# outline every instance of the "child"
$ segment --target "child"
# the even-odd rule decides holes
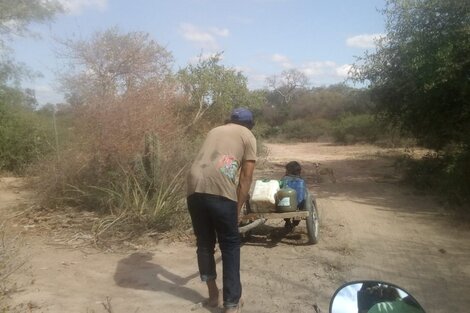
[[[297,201],[299,210],[305,210],[306,208],[305,204],[308,197],[308,190],[306,187],[305,179],[301,178],[301,165],[296,161],[291,161],[285,165],[286,171],[285,176],[281,179],[280,184],[280,188],[285,188],[289,187],[295,190],[297,195]],[[296,220],[293,221],[289,218],[285,218],[285,228],[292,228],[298,225],[300,221]]]

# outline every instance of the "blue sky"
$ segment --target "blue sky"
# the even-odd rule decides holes
[[[25,63],[31,68],[42,73],[43,77],[23,83],[24,87],[35,88],[39,103],[60,102],[63,96],[57,89],[57,79],[55,73],[63,67],[64,61],[55,55],[58,49],[57,38],[89,38],[91,33],[117,26],[122,32],[141,31],[150,33],[151,37],[170,51],[175,59],[174,71],[197,59],[198,55],[209,55],[223,50],[223,65],[241,70],[248,79],[250,89],[264,88],[266,76],[279,74],[286,69],[295,68],[305,73],[309,78],[312,86],[321,86],[344,81],[351,63],[367,49],[373,49],[373,39],[384,33],[384,17],[376,10],[384,8],[385,0],[175,0],[135,0],[131,1],[117,0],[60,0],[67,9],[66,13],[60,14],[53,22],[46,25],[32,25],[31,29],[40,34],[42,39],[24,38],[15,38],[11,44],[15,50],[15,60]]]

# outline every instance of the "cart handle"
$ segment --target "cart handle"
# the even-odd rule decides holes
[[[244,233],[260,225],[265,223],[267,219],[263,218],[260,218],[245,226],[239,227],[239,233]]]

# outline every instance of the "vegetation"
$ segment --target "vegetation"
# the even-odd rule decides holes
[[[25,36],[32,35],[28,27],[33,22],[49,22],[61,8],[58,2],[37,0],[27,1],[20,1],[6,0],[0,2],[0,170],[5,170],[20,174],[27,165],[40,159],[51,150],[51,123],[42,116],[37,115],[34,111],[36,104],[33,90],[22,90],[19,86],[22,79],[31,76],[31,71],[20,64],[15,62],[8,47],[8,41],[14,36]]]
[[[387,22],[387,35],[379,41],[377,50],[360,58],[354,68],[354,80],[367,84],[368,88],[353,88],[345,84],[317,87],[310,86],[307,76],[299,70],[291,69],[267,78],[265,89],[250,91],[244,74],[221,64],[221,53],[200,60],[173,73],[173,54],[144,32],[122,32],[116,28],[94,33],[89,39],[62,41],[61,57],[68,61],[68,66],[60,76],[67,103],[37,108],[34,92],[19,88],[21,79],[30,72],[14,62],[6,48],[0,56],[0,169],[20,173],[34,162],[40,177],[45,204],[51,206],[70,205],[103,214],[103,219],[94,228],[100,238],[120,228],[136,232],[151,229],[161,231],[188,225],[183,189],[185,172],[204,135],[210,128],[223,122],[235,106],[247,106],[253,111],[256,119],[255,135],[259,138],[274,140],[333,140],[340,144],[364,142],[399,145],[404,137],[414,137],[421,144],[436,151],[420,162],[409,161],[410,175],[419,186],[448,194],[457,203],[468,203],[470,139],[469,68],[470,37],[468,4],[464,1],[414,0],[389,0],[384,12]],[[49,21],[61,8],[56,1],[31,1],[0,1],[0,44],[4,49],[11,34],[28,35],[28,23]]]
[[[0,4],[0,171],[9,171],[19,174],[32,162],[40,160],[53,149],[50,144],[51,125],[45,117],[35,112],[36,101],[32,90],[22,90],[19,86],[22,79],[31,75],[30,70],[15,62],[8,47],[8,42],[13,35],[24,36],[33,34],[27,29],[31,22],[45,22],[51,20],[55,14],[62,9],[57,1],[28,0],[2,0]],[[7,295],[15,290],[15,283],[10,280],[11,274],[21,268],[24,261],[18,254],[18,240],[6,234],[4,221],[0,225],[0,312],[6,312],[11,310],[6,302]]]
[[[461,151],[457,153],[453,149],[451,152],[441,151],[428,154],[420,160],[407,159],[405,166],[408,168],[405,179],[421,190],[439,195],[444,195],[452,203],[464,206],[470,204],[470,185],[467,180],[470,174],[470,155],[468,151]]]
[[[366,142],[373,142],[377,141],[379,133],[379,126],[377,122],[372,115],[368,114],[360,114],[356,115],[348,114],[341,117],[336,124],[334,128],[334,136],[337,141],[343,143],[347,144],[351,144],[355,143],[359,141]]]
[[[451,0],[447,1],[431,0],[389,0],[384,11],[388,34],[378,42],[378,50],[374,53],[365,55],[356,65],[355,79],[369,82],[372,98],[376,104],[380,117],[385,121],[414,136],[421,144],[438,152],[412,168],[412,174],[416,179],[418,184],[422,185],[424,179],[429,181],[428,186],[433,186],[449,195],[454,199],[467,199],[470,182],[467,163],[470,152],[470,81],[469,77],[470,69],[470,6],[468,1]]]
[[[390,131],[379,131],[379,122],[375,117],[375,105],[371,100],[367,90],[350,87],[344,84],[332,85],[328,87],[309,88],[301,83],[294,83],[290,80],[285,79],[291,86],[279,85],[273,90],[265,90],[265,96],[266,100],[261,109],[260,122],[263,128],[263,136],[285,140],[291,139],[307,141],[327,139],[336,141],[341,144],[352,144],[360,142],[371,142],[384,141],[395,142]],[[306,80],[298,78],[302,83]]]
[[[246,88],[246,78],[234,70],[220,65],[218,56],[202,60],[197,64],[188,66],[172,76],[169,70],[172,60],[171,54],[143,33],[121,33],[115,29],[94,34],[89,40],[65,41],[62,56],[69,56],[71,70],[64,74],[63,88],[67,92],[69,105],[62,109],[71,118],[74,135],[57,156],[51,156],[48,165],[44,166],[41,180],[46,188],[43,193],[45,202],[50,206],[70,205],[104,214],[103,219],[95,228],[96,235],[100,238],[124,229],[136,234],[146,230],[161,231],[188,227],[184,188],[185,174],[191,160],[206,129],[222,122],[236,103],[254,104],[260,98]],[[141,57],[135,53],[136,47],[140,47]],[[94,81],[88,85],[80,81]]]
[[[150,38],[149,34],[144,32],[136,32],[122,33],[115,27],[102,32],[96,32],[89,40],[65,40],[61,42],[63,48],[59,55],[69,61],[69,65],[61,75],[61,81],[62,87],[66,94],[69,103],[75,105],[85,104],[89,105],[93,102],[98,103],[102,100],[113,99],[133,90],[142,88],[149,82],[163,82],[170,74],[173,58],[170,52]]]
[[[251,107],[257,105],[251,100],[257,100],[250,93],[247,87],[247,78],[237,71],[226,67],[220,64],[221,54],[218,54],[205,59],[201,57],[196,65],[190,64],[179,71],[176,78],[183,88],[188,97],[188,101],[182,104],[179,108],[179,114],[189,121],[190,129],[193,131],[202,130],[204,134],[209,128],[221,123],[227,118],[230,112],[234,107],[239,106]]]
[[[468,57],[470,50],[470,5],[465,1],[416,0],[412,1],[395,0],[389,2],[384,12],[387,22],[387,36],[380,40],[377,52],[363,57],[357,68],[356,79],[369,81],[371,93],[384,119],[410,132],[426,146],[438,150],[455,143],[469,144],[470,118],[469,112],[470,104],[469,96],[470,90],[469,79],[470,61]]]
[[[42,160],[46,155],[52,151],[53,135],[52,120],[45,116],[41,116],[34,112],[26,103],[28,99],[23,92],[13,89],[3,88],[4,94],[0,94],[0,169],[16,173],[22,173],[29,164],[35,161]]]
[[[42,181],[47,188],[43,193],[47,204],[57,206],[66,204],[104,214],[104,219],[96,228],[96,235],[103,236],[117,229],[133,229],[136,233],[150,229],[166,230],[185,219],[185,212],[183,186],[184,171],[192,155],[192,147],[189,143],[189,137],[184,134],[182,121],[177,118],[173,108],[182,100],[175,90],[176,86],[172,83],[162,83],[158,81],[149,80],[140,87],[129,90],[123,96],[109,95],[95,99],[69,109],[73,118],[73,128],[74,136],[65,149],[61,151],[58,159],[52,157],[44,170]]]

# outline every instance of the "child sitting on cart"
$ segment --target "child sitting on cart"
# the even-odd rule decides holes
[[[285,175],[280,181],[280,187],[285,188],[289,187],[295,190],[297,195],[297,202],[299,210],[306,210],[306,202],[309,197],[309,192],[304,179],[300,176],[301,174],[301,165],[296,161],[291,161],[285,165],[286,171]],[[298,220],[294,220],[290,218],[285,219],[285,228],[292,228],[298,225],[300,221]]]

